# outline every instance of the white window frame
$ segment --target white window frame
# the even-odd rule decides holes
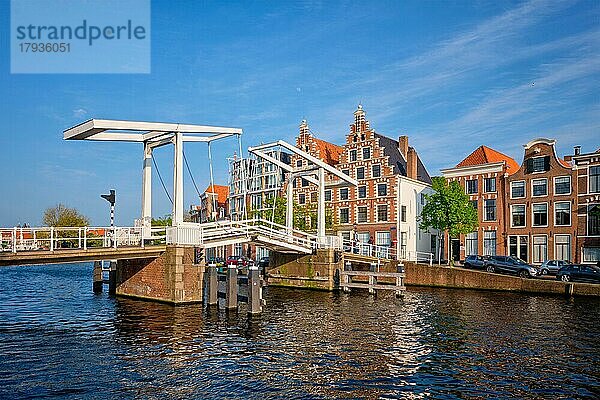
[[[527,220],[526,216],[527,212],[527,208],[526,204],[513,204],[511,205],[510,206],[510,218],[511,228],[526,228],[527,226]],[[523,206],[524,208],[524,218],[525,224],[522,226],[516,226],[514,225],[513,216],[513,208],[516,206]]]
[[[349,152],[349,160],[350,162],[354,162],[358,160],[357,149],[350,149]],[[352,156],[352,155],[354,152],[354,160]]]
[[[595,167],[596,167],[600,168],[600,166],[598,165],[589,165],[587,171],[587,179],[588,183],[587,188],[587,193],[589,194],[596,193],[600,193],[600,189],[599,187],[597,192],[592,192],[591,189],[590,169],[590,168]]]
[[[571,251],[571,235],[567,234],[558,234],[554,235],[554,259],[561,260],[558,256],[558,251],[557,251],[559,243],[558,242],[558,238],[563,237],[567,237],[568,239],[567,244],[568,254],[568,258],[564,261],[570,261],[572,260]],[[561,243],[559,244],[562,246],[565,244]]]
[[[382,183],[377,183],[377,197],[386,197],[389,195],[388,190],[388,184],[384,182]],[[379,187],[381,186],[385,186],[385,194],[383,195],[382,196],[379,192]]]
[[[495,177],[487,177],[489,178],[484,177],[483,180],[483,192],[486,193],[497,193],[497,177],[493,176]],[[488,179],[493,179],[494,181],[494,189],[493,191],[489,191],[487,190],[487,186],[486,184]]]
[[[513,199],[520,199],[525,198],[527,197],[526,188],[526,181],[524,180],[520,180],[518,181],[514,181],[510,183],[510,198]],[[513,197],[513,185],[517,183],[522,183],[523,185],[523,192],[524,192],[522,197]]]
[[[350,197],[350,192],[349,188],[340,188],[338,191],[339,202],[340,201],[349,201]],[[347,198],[345,199],[342,198],[342,191],[345,190],[347,191]]]
[[[361,159],[364,160],[369,160],[373,158],[373,150],[371,146],[365,146],[361,148]],[[369,149],[369,157],[367,158],[364,157],[365,151],[365,149]]]
[[[371,177],[374,178],[381,178],[383,173],[381,164],[377,163],[371,165]],[[379,175],[377,176],[376,177],[373,173],[373,169],[376,165],[377,166],[379,167]]]
[[[338,216],[339,218],[340,224],[349,224],[351,219],[350,218],[350,208],[348,207],[340,207]],[[346,210],[348,211],[347,214],[348,217],[346,222],[343,222],[341,217],[342,213],[342,210]]]
[[[366,206],[358,206],[356,207],[357,213],[357,223],[367,223],[368,221],[368,207]],[[363,208],[365,209],[365,220],[363,221],[361,221],[359,217],[360,215],[360,209]]]
[[[479,188],[478,179],[476,178],[474,179],[466,179],[465,182],[465,193],[469,195],[474,195],[479,193]],[[473,192],[469,192],[468,183],[474,181],[475,183],[475,189],[477,189]]]
[[[531,206],[531,227],[534,228],[539,228],[548,227],[549,225],[549,217],[548,219],[549,213],[549,207],[548,202],[540,202],[538,203],[532,203]],[[546,225],[534,225],[534,206],[537,205],[541,205],[543,204],[547,205],[546,206],[546,210],[547,218]]]
[[[564,176],[559,176],[553,177],[553,195],[556,196],[567,196],[571,195],[572,191],[572,180],[571,176],[567,175],[562,175]],[[568,178],[569,180],[569,192],[567,193],[561,194],[557,194],[556,191],[556,180],[559,178]]]
[[[600,235],[593,235],[590,233],[589,226],[589,218],[590,208],[594,207],[595,206],[600,206],[600,203],[591,203],[586,205],[586,231],[586,236],[592,237],[596,237],[600,236]]]
[[[535,234],[537,235],[532,235],[531,240],[531,257],[532,263],[539,264],[543,263],[544,261],[548,260],[548,235],[544,234],[539,234],[541,235]],[[545,238],[545,252],[544,257],[540,257],[540,259],[536,259],[536,250],[535,252],[536,247],[535,240],[537,238]]]
[[[389,207],[387,204],[376,204],[376,218],[377,222],[388,222],[390,217],[389,212],[390,212]],[[379,217],[379,209],[380,205],[381,207],[385,206],[386,208],[386,219],[384,220],[380,220]]]
[[[567,227],[568,227],[572,225],[572,219],[571,202],[569,201],[558,201],[554,202],[553,206],[554,214],[553,212],[554,218],[553,222],[554,226]],[[569,219],[569,224],[560,225],[556,223],[556,219],[557,213],[556,215],[557,210],[556,208],[557,204],[568,204],[569,208],[568,207]]]
[[[493,198],[489,199],[484,199],[483,209],[483,213],[482,217],[483,221],[487,222],[490,221],[497,221],[498,219],[498,202],[496,198]],[[489,201],[494,201],[494,218],[492,219],[487,219],[487,202]]]
[[[549,191],[548,190],[548,179],[546,178],[534,178],[536,179],[531,179],[531,197],[533,198],[537,198],[544,197],[548,196]],[[536,182],[537,181],[545,181],[546,193],[542,195],[534,195],[534,182]]]

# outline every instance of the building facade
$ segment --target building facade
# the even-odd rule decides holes
[[[295,145],[357,180],[358,187],[350,187],[331,174],[326,175],[325,201],[331,216],[331,227],[328,233],[338,235],[344,240],[390,247],[402,257],[415,257],[417,252],[437,254],[437,234],[419,230],[417,221],[424,203],[424,194],[431,192],[431,179],[415,149],[409,146],[407,136],[401,136],[398,141],[377,133],[369,126],[364,109],[359,105],[343,146],[338,146],[316,138],[311,134],[306,121],[302,122]],[[300,206],[317,206],[317,187],[298,177],[294,182],[294,199]],[[298,168],[309,167],[302,159],[292,156],[292,165]]]
[[[221,185],[210,185],[200,196],[200,205],[196,206],[192,206],[190,212],[192,221],[200,223],[225,219],[229,217],[229,203],[228,199],[229,191],[229,187]]]
[[[556,156],[555,140],[539,138],[531,141],[524,146],[524,158],[522,164],[518,170],[506,178],[506,254],[534,264],[539,264],[548,259],[576,261],[577,213],[577,193],[573,171],[570,164]]]
[[[575,256],[577,262],[590,264],[594,264],[600,261],[600,148],[592,153],[582,154],[578,145],[573,155],[564,158],[571,161],[574,169],[573,173],[577,196],[577,204],[575,218],[576,235],[575,244],[576,252]]]
[[[456,181],[463,187],[478,214],[479,228],[474,232],[455,238],[448,238],[446,233],[445,243],[449,243],[445,250],[445,258],[449,257],[450,245],[454,260],[463,260],[469,255],[505,255],[507,246],[505,231],[506,227],[505,204],[506,183],[504,178],[520,169],[518,163],[510,157],[486,146],[480,146],[454,167],[441,170],[443,177],[449,182]]]

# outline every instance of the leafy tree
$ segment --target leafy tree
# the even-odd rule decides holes
[[[442,177],[434,177],[432,185],[434,193],[425,196],[426,202],[420,217],[420,229],[425,230],[432,228],[442,231],[447,231],[450,237],[459,237],[460,234],[466,234],[472,232],[478,228],[478,219],[477,212],[469,200],[469,196],[465,194],[463,189],[455,180],[449,183]],[[452,248],[449,244],[450,252],[452,252]],[[452,253],[450,253],[450,260],[452,260]]]
[[[167,214],[162,217],[156,218],[152,218],[151,223],[152,226],[171,226],[172,224],[172,218],[171,214]]]
[[[89,225],[89,219],[83,215],[77,210],[73,208],[70,208],[61,203],[45,210],[43,217],[43,222],[46,226],[57,227],[80,227]]]
[[[286,225],[286,199],[281,197],[273,197],[265,200],[265,205],[263,210],[253,210],[249,213],[250,218],[258,218],[263,219],[274,222],[280,225]],[[272,204],[275,202],[275,205]]]

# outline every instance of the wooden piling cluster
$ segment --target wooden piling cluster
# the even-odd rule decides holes
[[[225,273],[218,273],[216,265],[209,265],[206,270],[205,277],[205,300],[208,306],[220,305],[219,299],[224,299],[224,306],[227,310],[238,309],[238,303],[248,303],[248,314],[257,314],[262,312],[263,299],[262,298],[262,286],[258,266],[249,266],[247,275],[239,275],[237,269],[237,265],[229,265]]]
[[[364,289],[368,289],[370,294],[375,294],[376,290],[391,290],[395,291],[396,296],[401,296],[406,289],[404,283],[405,274],[402,272],[389,272],[367,271],[359,271],[345,270],[340,272],[340,286],[344,292],[349,292],[352,288]],[[384,283],[378,280],[381,278],[392,278],[395,283]],[[365,280],[359,281],[354,280],[359,277],[368,277],[368,284],[363,281]]]

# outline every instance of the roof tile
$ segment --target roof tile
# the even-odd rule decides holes
[[[507,168],[507,172],[511,173],[516,172],[519,168],[519,164],[512,158],[486,146],[482,145],[476,149],[469,155],[455,166],[460,167],[480,165],[490,163],[502,162],[502,161],[506,162]]]

